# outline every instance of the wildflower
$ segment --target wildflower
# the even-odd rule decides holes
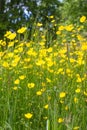
[[[50,22],[54,23],[56,21],[54,19]]]
[[[37,26],[40,27],[42,26],[42,23],[37,23]]]
[[[41,90],[41,92],[43,92],[47,89],[43,87]]]
[[[14,85],[13,90],[17,90],[18,88],[19,87],[15,86]]]
[[[82,16],[80,19],[81,24],[82,23],[86,21],[86,16]]]
[[[48,109],[49,105],[47,104],[43,107],[46,109]]]
[[[77,93],[80,93],[81,89],[80,91],[80,88],[78,88],[74,91]]]
[[[78,84],[79,83],[83,81],[82,80],[79,76],[77,79]]]
[[[50,59],[47,64],[48,68],[49,67],[53,66],[54,62]]]
[[[53,50],[52,46],[51,48],[50,46],[47,50],[47,52],[52,52]]]
[[[47,82],[50,83],[52,81],[48,78],[46,78]]]
[[[55,17],[52,15],[48,17],[51,18],[51,19]]]
[[[79,34],[78,36],[77,34],[77,39],[80,41],[82,41],[84,38]]]
[[[45,44],[45,42],[40,42],[39,44],[42,46],[46,45]]]
[[[60,27],[59,25],[59,31],[61,31],[65,29],[65,27],[61,25]]]
[[[79,130],[79,126],[76,126],[72,129],[75,130]]]
[[[2,65],[3,67],[8,68],[9,66],[8,62],[4,61]]]
[[[16,36],[16,33],[11,33],[7,38],[11,40],[14,40]]]
[[[82,80],[79,74],[75,75],[77,76],[77,80],[75,80],[79,83],[83,81]]]
[[[33,83],[28,83],[28,88],[34,88],[35,84]]]
[[[1,44],[2,46],[6,46],[6,41],[3,41]]]
[[[38,96],[42,95],[42,92],[41,91],[37,91],[36,93]]]
[[[23,80],[24,78],[25,80],[25,75],[21,75],[20,77],[19,75],[19,79]]]
[[[43,82],[42,81],[42,86],[45,87],[47,85]]]
[[[58,121],[58,123],[60,123],[64,122],[64,119],[63,118],[59,118]]]
[[[84,95],[87,96],[87,92],[85,91],[84,90]]]
[[[65,102],[62,100],[60,100],[60,103],[63,104]]]
[[[57,72],[57,74],[62,73],[63,72],[63,68],[59,68]]]
[[[27,29],[26,27],[22,27],[22,28],[17,30],[17,33],[21,34],[25,32]]]
[[[23,115],[28,119],[32,118],[33,114],[29,113]]]
[[[64,98],[66,95],[66,93],[65,92],[61,92],[59,95],[60,98]]]
[[[78,98],[75,97],[74,100],[75,103],[78,103]]]
[[[38,59],[36,63],[37,66],[44,65],[45,63],[45,61],[41,59]]]
[[[17,78],[14,82],[14,84],[19,84],[20,82],[19,78],[18,80]]]
[[[51,99],[51,96],[48,96],[48,101],[52,100]]]
[[[14,57],[12,56],[14,55],[13,52],[10,52],[6,55],[8,55],[8,58]]]
[[[59,35],[61,34],[61,31],[57,31],[56,34]]]
[[[10,47],[14,46],[14,42],[9,42],[8,45],[8,47]]]
[[[67,111],[68,110],[68,106],[65,106],[65,110]]]
[[[6,37],[12,33],[11,31],[7,31],[5,35],[3,36]]]
[[[72,24],[67,26],[64,28],[68,31],[72,31],[74,27]]]

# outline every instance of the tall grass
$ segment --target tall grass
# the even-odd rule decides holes
[[[47,38],[47,34],[50,32],[43,31],[45,30],[40,31],[42,24],[36,24],[36,29],[32,31],[32,35],[31,40],[28,41],[27,27],[23,27],[19,30],[17,30],[17,33],[7,32],[4,36],[4,40],[0,40],[0,46],[1,44],[0,53],[0,130],[87,130],[87,71],[87,39],[82,35],[83,27],[85,28],[86,21],[84,19],[80,24],[80,26],[71,24],[69,25],[61,25],[57,27],[58,29],[56,32],[57,37],[54,41],[51,36],[49,38],[50,42],[50,46],[46,48]],[[23,37],[21,41],[21,36]]]

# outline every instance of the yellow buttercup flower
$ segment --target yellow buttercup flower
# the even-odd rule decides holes
[[[34,88],[35,86],[35,84],[33,83],[28,83],[28,88]]]
[[[65,29],[65,27],[61,25],[60,27],[59,25],[59,31],[61,31]]]
[[[47,104],[43,107],[46,109],[48,109],[49,105]]]
[[[2,65],[3,67],[8,68],[9,66],[8,62],[4,61]]]
[[[61,31],[57,31],[56,34],[59,35],[61,34]]]
[[[51,18],[51,19],[55,17],[52,15],[48,17]]]
[[[64,28],[68,31],[72,31],[74,27],[71,23],[70,25],[68,25]]]
[[[18,88],[19,87],[15,86],[14,85],[13,90],[17,90]]]
[[[17,78],[14,82],[14,84],[19,84],[20,82],[19,78],[18,80]]]
[[[75,97],[74,100],[75,103],[78,103],[78,98]]]
[[[76,126],[72,129],[75,130],[79,130],[80,127],[78,126]]]
[[[78,88],[74,91],[77,93],[80,93],[81,89],[80,91],[80,88]]]
[[[87,96],[87,92],[85,91],[84,90],[84,95]]]
[[[42,26],[42,23],[37,23],[37,26],[40,27]]]
[[[17,33],[21,34],[25,32],[27,29],[27,27],[22,27],[22,28],[17,30]]]
[[[59,118],[58,121],[58,123],[60,123],[64,122],[64,119],[63,118]]]
[[[66,95],[66,93],[65,92],[61,92],[59,95],[60,98],[64,98]]]
[[[11,33],[7,38],[11,40],[14,40],[16,36],[16,33]]]
[[[80,19],[81,24],[82,23],[86,21],[86,16],[82,16]]]
[[[38,96],[42,95],[42,92],[41,91],[37,91],[36,93]]]
[[[21,75],[20,77],[19,75],[19,79],[23,80],[23,78],[24,80],[26,76],[25,75]]]
[[[32,118],[33,114],[29,113],[23,115],[28,119]]]

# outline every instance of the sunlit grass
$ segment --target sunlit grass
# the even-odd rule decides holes
[[[82,32],[85,27],[86,20],[84,16],[80,19],[81,25],[72,25],[74,24],[64,25],[64,24],[57,27],[58,28],[56,32],[57,37],[54,41],[52,38],[49,38],[50,42],[49,48],[46,43],[48,42],[46,38],[47,32],[45,34],[44,30],[40,31],[39,27],[44,26],[40,23],[36,24],[36,29],[32,35],[31,40],[26,39],[27,32],[27,28],[23,27],[16,32],[18,33],[7,32],[4,36],[4,40],[0,40],[0,88],[0,129],[19,130],[87,130],[87,86],[86,88],[87,82],[87,39],[83,36]],[[22,34],[22,40],[20,39]]]

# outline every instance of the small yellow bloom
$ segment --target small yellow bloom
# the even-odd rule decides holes
[[[61,31],[65,29],[65,27],[61,25],[60,27],[59,25],[59,31]]]
[[[8,45],[8,47],[10,47],[14,46],[14,42],[9,42]]]
[[[63,104],[65,102],[62,100],[60,100],[60,103]]]
[[[11,31],[6,31],[6,34],[3,36],[6,37],[12,33]]]
[[[45,44],[45,42],[40,42],[39,44],[42,46],[46,45]]]
[[[48,109],[49,105],[47,104],[43,107],[46,109]]]
[[[35,84],[33,83],[28,83],[28,88],[34,88],[35,86]]]
[[[75,103],[78,103],[78,98],[75,97],[74,100]]]
[[[71,23],[70,25],[68,25],[64,28],[68,31],[72,31],[74,27]]]
[[[55,17],[52,15],[48,17],[51,18],[51,19]]]
[[[14,82],[14,84],[19,84],[20,82],[19,78],[18,80],[17,78]]]
[[[59,95],[60,98],[64,98],[66,95],[66,93],[65,92],[61,92]]]
[[[81,24],[82,23],[86,21],[86,16],[82,16],[80,19]]]
[[[42,23],[37,23],[37,26],[40,27],[42,26]]]
[[[79,130],[79,126],[77,126],[72,129],[74,130]]]
[[[27,29],[27,27],[22,27],[22,28],[17,30],[17,33],[21,34],[25,32]]]
[[[61,31],[57,31],[56,34],[59,35],[61,34]]]
[[[64,122],[64,119],[63,118],[59,118],[58,121],[58,123],[60,123]]]
[[[52,81],[48,78],[46,78],[46,81],[49,83]]]
[[[2,65],[3,67],[8,68],[9,66],[8,62],[4,61]]]
[[[36,93],[38,96],[42,95],[42,92],[41,91],[37,91]]]
[[[50,22],[54,23],[56,21],[54,19]]]
[[[84,95],[87,96],[87,92],[85,91],[84,90]]]
[[[66,106],[65,108],[66,112],[68,110],[68,106]]]
[[[80,91],[80,88],[78,88],[74,91],[77,93],[80,93],[81,89]]]
[[[19,87],[15,86],[14,85],[13,90],[17,90],[18,88]]]
[[[29,113],[23,115],[28,119],[32,118],[33,114]]]
[[[16,35],[16,33],[11,33],[7,38],[11,40],[15,39]]]
[[[24,78],[25,80],[25,75],[21,75],[20,77],[19,75],[19,79],[23,80]]]

